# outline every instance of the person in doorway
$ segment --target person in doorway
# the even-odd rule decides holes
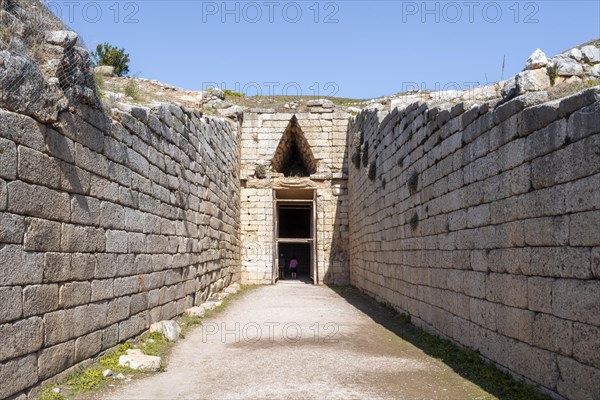
[[[283,280],[285,275],[284,273],[286,262],[285,258],[283,253],[281,253],[279,257],[278,265],[279,267],[279,278]]]
[[[296,274],[298,263],[298,262],[295,256],[294,255],[291,259],[290,264],[290,270],[292,279],[296,279]]]

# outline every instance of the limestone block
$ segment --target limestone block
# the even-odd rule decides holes
[[[573,347],[573,323],[547,314],[540,313],[536,315],[533,325],[533,345],[558,353],[568,356],[572,355]]]
[[[593,134],[600,132],[599,123],[600,125],[600,102],[596,101],[596,102],[588,106],[582,108],[576,111],[569,117],[567,130],[569,138],[573,141],[576,141],[587,137]],[[579,100],[583,103],[590,101],[592,97],[595,98],[599,95],[596,89],[583,92],[581,96],[577,96],[573,101],[574,102]],[[568,98],[562,101],[566,101]]]
[[[101,300],[110,299],[114,296],[113,285],[113,279],[105,279],[103,280],[96,280],[92,281],[91,286],[91,301],[93,302]]]
[[[560,148],[564,145],[567,134],[567,122],[563,118],[531,134],[526,138],[525,145],[525,159],[528,160],[545,155]]]
[[[595,247],[597,248],[592,249],[592,256],[591,265],[592,273],[595,278],[600,278],[600,247]]]
[[[546,68],[538,68],[540,69],[526,70],[521,72],[517,74],[515,78],[517,94],[523,94],[529,92],[540,91],[545,90],[550,87],[550,80]]]
[[[580,92],[570,96],[560,99],[559,108],[559,117],[563,118],[578,110],[583,109],[583,108],[594,104],[598,100],[599,96],[599,87],[595,87]]]
[[[570,58],[561,55],[553,59],[555,65],[557,69],[558,76],[583,76],[584,72],[582,65],[576,61]]]
[[[157,332],[161,334],[169,341],[177,341],[181,332],[181,328],[179,326],[175,321],[169,320],[163,320],[165,321],[156,322],[150,326],[150,332]]]
[[[131,301],[129,297],[120,297],[113,300],[109,301],[108,305],[107,314],[107,323],[112,324],[116,322],[124,320],[130,316],[130,305]]]
[[[61,223],[34,218],[28,218],[24,221],[27,227],[24,238],[24,251],[38,251],[45,252],[60,251],[61,233]]]
[[[40,317],[34,317],[11,323],[0,325],[0,340],[3,344],[0,349],[0,361],[2,361],[37,351],[42,347],[44,331],[43,322]]]
[[[6,139],[0,138],[0,177],[7,179],[16,179],[17,173],[17,147],[14,142]]]
[[[54,188],[60,187],[60,170],[58,160],[50,157],[40,152],[19,145],[18,152],[18,175],[21,180],[32,183]]]
[[[117,297],[125,295],[132,294],[138,292],[139,288],[139,283],[140,279],[136,276],[132,276],[128,277],[118,278],[114,280],[114,296]]]
[[[526,245],[534,246],[556,246],[567,245],[569,238],[569,221],[568,217],[560,216],[555,217],[550,217],[531,219],[524,221],[524,232]]]
[[[60,286],[59,301],[60,306],[64,308],[68,308],[79,305],[89,303],[91,296],[91,284],[88,282],[69,282],[64,284]]]
[[[548,63],[548,60],[544,52],[537,48],[529,57],[526,62],[525,70],[534,70],[539,68],[546,67]]]
[[[571,215],[569,231],[570,233],[569,243],[574,246],[600,246],[600,235],[598,229],[600,225],[600,210],[597,211],[593,211]]]
[[[32,386],[38,381],[37,360],[37,354],[31,354],[21,358],[11,360],[5,363],[0,364],[0,382],[4,382],[0,387],[0,397],[7,398],[13,394]]]
[[[553,185],[593,174],[597,172],[596,167],[600,161],[600,155],[591,150],[600,144],[600,135],[595,135],[579,141],[543,157],[536,159],[532,161],[532,181],[534,188],[548,187]],[[556,168],[559,164],[562,168]]]
[[[75,361],[75,341],[71,341],[51,347],[43,349],[40,353],[38,359],[38,371],[40,379],[45,379],[53,376],[63,371],[73,365]]]
[[[548,313],[552,313],[552,287],[554,279],[550,278],[536,277],[528,277],[528,309]]]
[[[106,228],[111,229],[120,230],[124,229],[125,221],[125,217],[124,208],[120,205],[109,202],[103,201],[100,207],[100,225]]]
[[[130,338],[140,333],[145,330],[148,326],[148,315],[145,313],[141,313],[119,323],[119,342]]]
[[[548,388],[554,388],[563,370],[564,369],[560,368],[560,374],[558,368],[555,354],[548,351],[533,347],[521,342],[511,341],[509,354],[508,367],[512,370],[527,377],[532,380]]]
[[[0,286],[23,285],[41,283],[42,281],[44,256],[40,253],[28,253],[24,252],[22,246],[15,245],[0,246]],[[19,269],[14,267],[19,265]]]
[[[531,249],[531,257],[530,262],[523,271],[525,273],[529,275],[535,275],[553,277],[588,279],[592,278],[590,263],[590,253],[589,249],[580,248],[558,247],[538,247]]]
[[[594,281],[585,281],[564,279],[560,279],[553,282],[552,293],[552,310],[554,315],[568,320],[577,321],[594,325],[600,325],[600,296],[597,295],[600,293],[600,282]]]
[[[0,290],[0,304],[10,304],[10,307],[4,307],[0,308],[0,324],[14,320],[21,317],[23,311],[22,298],[22,289],[19,287],[2,287]]]
[[[89,358],[99,353],[102,349],[102,341],[103,331],[97,331],[81,337],[77,338],[75,342],[75,363],[79,362]]]
[[[487,301],[474,298],[470,298],[470,316],[472,321],[477,324],[485,328],[495,331],[497,328],[497,310],[498,304]]]
[[[573,323],[573,356],[579,361],[600,369],[600,328],[596,326],[586,325],[588,324]]]
[[[90,227],[66,224],[62,224],[61,248],[63,252],[104,252],[106,245],[106,238],[103,229],[99,229]]]
[[[30,185],[20,181],[13,181],[8,184],[8,211],[18,214],[63,221],[68,221],[70,214],[70,203],[68,194],[45,188],[41,186]]]
[[[156,371],[160,370],[161,358],[157,356],[152,356],[144,355],[142,351],[138,349],[131,349],[127,350],[127,354],[119,357],[119,365],[128,367],[135,370],[150,371]]]
[[[60,167],[60,189],[69,192],[83,194],[89,194],[91,186],[91,174],[88,172],[80,168],[68,163],[61,162]]]
[[[600,48],[597,47],[592,45],[588,45],[587,46],[583,46],[580,50],[584,61],[594,63],[600,63]]]
[[[23,243],[23,241],[25,230],[25,219],[24,217],[4,212],[0,214],[0,243],[10,243],[19,244]]]
[[[106,233],[106,251],[113,253],[127,253],[127,232],[123,231],[108,230]]]
[[[23,291],[23,312],[24,316],[39,315],[56,310],[59,306],[59,292],[58,285],[52,284],[50,285],[34,285],[25,287]]]
[[[488,276],[486,288],[486,299],[490,301],[496,302],[515,307],[522,308],[527,308],[527,278],[520,276],[508,274],[499,274],[493,273]]]
[[[108,180],[99,176],[93,175],[91,177],[91,183],[90,194],[91,196],[99,199],[117,202],[119,198],[119,185],[116,183]]]
[[[600,395],[600,374],[599,370],[580,363],[570,358],[557,356],[558,366],[561,372],[560,377],[557,383],[557,390],[559,394],[571,399],[592,400],[597,399]]]
[[[88,171],[98,175],[101,177],[108,178],[109,174],[108,159],[103,155],[77,143],[75,143],[75,165]]]

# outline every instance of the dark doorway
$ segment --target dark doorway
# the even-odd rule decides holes
[[[279,218],[279,238],[294,238],[311,239],[311,204],[305,205],[287,205],[283,204],[278,206]]]
[[[310,279],[311,261],[312,260],[311,247],[311,243],[279,243],[279,253],[284,255],[286,261],[285,274],[285,279],[290,279],[291,277],[289,266],[290,261],[293,256],[297,257],[298,262],[297,275],[297,279],[302,280]]]

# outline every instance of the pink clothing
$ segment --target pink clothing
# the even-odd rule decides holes
[[[297,267],[298,261],[294,259],[290,261],[290,269],[295,269]]]

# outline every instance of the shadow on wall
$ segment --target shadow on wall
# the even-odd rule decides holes
[[[324,248],[329,250],[328,265],[328,269],[323,278],[323,283],[327,284],[342,285],[350,284],[349,236],[348,211],[349,213],[348,194],[348,190],[347,186],[340,185],[338,189],[333,189],[339,191],[338,196],[334,198],[337,203],[334,207],[335,213],[333,224],[333,231],[330,245],[325,244]],[[344,176],[348,176],[348,147],[344,145],[344,150],[342,166],[342,171]]]

